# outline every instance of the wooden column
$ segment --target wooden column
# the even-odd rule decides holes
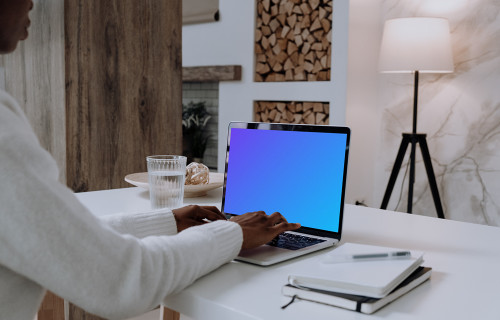
[[[94,0],[65,0],[66,108],[67,148],[67,184],[77,192],[130,186],[123,179],[126,174],[146,170],[145,157],[152,154],[180,154],[182,150],[182,110],[181,1],[163,0],[112,0],[108,1]]]
[[[75,192],[123,187],[129,186],[123,180],[126,174],[146,170],[145,157],[152,154],[180,154],[182,150],[182,68],[181,39],[182,27],[181,0],[108,0],[65,0],[66,111],[67,145],[67,183]],[[69,319],[99,319],[70,304]]]

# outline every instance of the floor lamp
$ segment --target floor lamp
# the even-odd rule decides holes
[[[439,218],[445,218],[426,140],[426,134],[417,133],[418,82],[420,73],[449,73],[453,71],[453,64],[449,27],[447,19],[437,18],[404,18],[388,20],[385,22],[380,54],[379,68],[382,73],[414,73],[413,126],[412,133],[402,133],[403,137],[388,183],[381,206],[382,209],[386,209],[404,157],[408,146],[411,145],[407,212],[412,213],[413,195],[413,187],[415,179],[415,160],[417,143],[420,148],[437,214]]]

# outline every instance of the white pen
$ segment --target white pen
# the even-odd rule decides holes
[[[355,262],[358,261],[380,260],[403,259],[411,259],[411,251],[393,251],[391,252],[382,252],[361,254],[343,255],[336,255],[332,254],[328,255],[324,258],[322,262],[327,263]]]

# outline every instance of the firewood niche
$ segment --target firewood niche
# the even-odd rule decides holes
[[[257,0],[257,12],[255,38],[255,82],[310,81],[329,81],[331,74],[331,56],[332,0]]]
[[[324,125],[329,125],[329,102],[308,102],[286,101],[254,101],[254,121],[258,122],[281,123],[307,124]]]

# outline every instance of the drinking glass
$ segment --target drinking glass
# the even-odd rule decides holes
[[[151,207],[154,209],[163,208],[177,208],[182,206],[183,202],[185,177],[186,171],[186,157],[175,155],[154,155],[146,157],[148,170],[148,175]]]

